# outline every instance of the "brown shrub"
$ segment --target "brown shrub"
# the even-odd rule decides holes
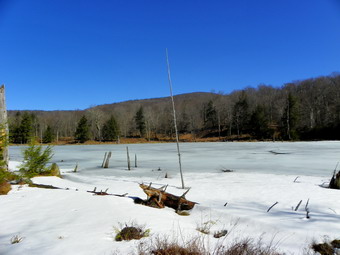
[[[0,184],[0,195],[5,195],[11,190],[11,186],[8,182],[4,182]]]
[[[149,233],[149,230],[145,230],[145,232],[142,228],[133,226],[128,227],[129,226],[125,227],[118,233],[117,234],[115,238],[116,241],[129,240],[134,240],[132,239],[138,240],[144,237],[147,237]]]

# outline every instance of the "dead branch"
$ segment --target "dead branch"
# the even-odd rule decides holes
[[[302,202],[302,200],[300,200],[300,201],[295,208],[294,212],[295,211],[297,211],[300,206]]]
[[[268,208],[267,212],[269,212],[274,206],[278,204],[278,202],[275,202],[273,205]]]

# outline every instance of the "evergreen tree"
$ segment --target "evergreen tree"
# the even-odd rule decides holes
[[[28,143],[33,136],[33,128],[32,115],[26,112],[25,112],[22,117],[21,122],[19,128],[19,132],[21,140],[21,143],[25,144]]]
[[[253,136],[257,139],[263,139],[270,138],[270,130],[268,126],[268,120],[265,113],[265,108],[262,106],[257,106],[252,114],[250,118],[249,129],[250,127],[251,135]]]
[[[249,122],[249,106],[247,96],[246,94],[243,90],[242,93],[239,98],[237,102],[235,104],[233,110],[233,121],[236,127],[237,133],[237,135],[239,135],[246,131],[247,131]]]
[[[82,117],[78,123],[77,128],[75,134],[75,140],[81,143],[83,143],[89,140],[90,139],[89,132],[89,127],[87,118],[84,116],[82,116]]]
[[[110,119],[105,123],[102,130],[103,140],[106,141],[112,141],[117,139],[119,135],[119,129],[116,121],[113,115],[111,115]]]
[[[217,112],[212,100],[211,100],[205,105],[204,110],[204,124],[205,128],[210,129],[212,129],[216,127],[217,125]]]
[[[144,112],[142,107],[140,107],[138,111],[136,113],[135,117],[135,121],[137,129],[139,132],[141,137],[143,137],[145,134],[146,130],[146,126],[145,121]]]
[[[17,144],[21,143],[20,125],[21,120],[21,116],[20,112],[16,112],[14,119],[9,124],[9,132],[10,142]]]
[[[43,146],[39,145],[35,145],[32,141],[31,144],[23,151],[24,161],[22,165],[21,166],[20,171],[25,175],[23,176],[28,177],[30,178],[39,175],[44,174],[48,174],[48,170],[46,166],[46,165],[51,159],[53,155],[52,147],[48,146],[43,149]]]
[[[284,113],[282,117],[282,135],[284,139],[293,140],[297,139],[298,138],[298,134],[296,129],[297,127],[299,115],[298,110],[298,106],[296,97],[294,97],[292,93],[288,93],[287,101]]]
[[[54,141],[54,136],[52,130],[53,129],[49,126],[48,126],[45,131],[43,135],[42,142],[45,143],[50,143]]]

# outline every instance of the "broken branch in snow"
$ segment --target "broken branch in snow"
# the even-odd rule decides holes
[[[267,212],[269,212],[274,206],[278,204],[278,202],[275,202],[273,205],[268,208]]]
[[[104,191],[100,190],[102,191],[96,191],[96,186],[93,191],[88,191],[86,192],[93,193],[95,195],[99,195],[103,196],[104,195],[116,196],[121,197],[126,197],[124,196],[128,195],[128,193],[120,194],[122,195],[118,194],[113,194],[107,193],[108,189],[108,188]]]
[[[300,206],[302,202],[302,200],[300,200],[300,201],[295,208],[294,212],[295,211],[297,211]]]
[[[310,212],[308,207],[309,201],[309,199],[308,199],[305,206],[306,216],[307,220],[308,219],[310,218],[309,214]]]

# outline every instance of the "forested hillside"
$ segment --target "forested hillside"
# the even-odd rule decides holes
[[[196,93],[177,95],[175,99],[179,133],[184,134],[191,134],[191,137],[218,137],[222,140],[254,139],[261,140],[273,139],[278,140],[309,140],[340,139],[340,74],[334,74],[329,76],[310,79],[290,83],[278,88],[267,85],[260,85],[256,88],[248,88],[228,94],[204,93]],[[76,142],[84,142],[88,140],[107,141],[114,141],[122,137],[142,137],[148,140],[155,140],[166,137],[170,139],[174,136],[174,128],[170,97],[163,98],[129,101],[92,107],[84,110],[70,111],[9,111],[10,138],[13,143],[26,143],[33,137],[47,143],[67,138]]]

